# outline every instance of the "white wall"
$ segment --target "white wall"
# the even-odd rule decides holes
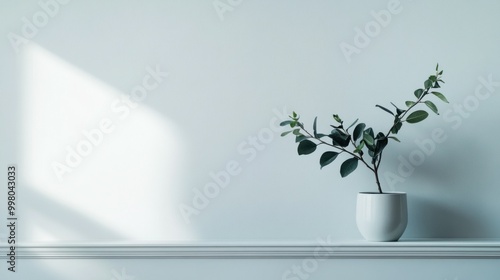
[[[357,191],[375,191],[372,175],[361,168],[344,180],[338,174],[340,161],[320,170],[318,162],[320,153],[299,158],[292,138],[281,138],[275,124],[294,109],[308,126],[316,115],[322,128],[327,131],[334,112],[350,120],[358,118],[379,130],[386,130],[392,119],[373,105],[403,104],[433,71],[437,61],[444,70],[444,92],[451,104],[437,103],[442,113],[412,127],[404,126],[399,136],[403,143],[391,143],[385,153],[382,173],[397,172],[401,157],[408,158],[418,147],[414,141],[430,138],[434,129],[441,129],[446,137],[404,181],[392,185],[383,180],[386,189],[409,192],[410,220],[404,237],[499,237],[500,223],[494,214],[500,212],[497,164],[500,152],[496,145],[499,97],[499,3],[492,1],[385,1],[219,1],[229,10],[218,13],[212,1],[68,1],[51,7],[49,17],[37,1],[1,1],[0,69],[2,169],[13,163],[18,167],[19,242],[68,242],[219,241],[314,241],[317,237],[330,235],[336,239],[360,239],[353,218]],[[186,223],[178,207],[191,205],[196,191],[215,181],[210,174],[231,171],[230,182]],[[355,46],[356,28],[364,29],[375,21],[372,13],[389,9],[396,13],[358,52],[347,57],[339,47],[343,43]],[[89,154],[72,162],[59,181],[53,166],[55,161],[65,165],[70,150],[86,143],[83,131],[91,133],[102,126],[104,131],[89,147],[80,147]],[[148,88],[139,104],[128,104],[123,100],[144,83]],[[492,79],[491,93],[481,87],[479,99],[473,95],[484,79]],[[169,73],[149,80],[150,71]],[[0,205],[5,210],[6,198],[2,190]],[[8,235],[4,227],[0,228],[0,238]],[[5,220],[6,211],[1,210],[0,219]],[[6,170],[0,176],[5,182]]]

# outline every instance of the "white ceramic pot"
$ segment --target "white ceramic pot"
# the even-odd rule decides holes
[[[369,241],[397,241],[405,231],[407,224],[407,198],[406,193],[400,192],[377,193],[373,192],[359,192],[357,198],[356,220],[358,229],[364,238]]]

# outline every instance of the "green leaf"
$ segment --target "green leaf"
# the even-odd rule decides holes
[[[364,147],[365,146],[365,142],[364,141],[360,141],[360,143],[353,152],[356,153],[360,153]]]
[[[374,139],[370,134],[365,132],[363,136],[363,141],[369,146],[373,146],[374,144]]]
[[[316,139],[317,136],[317,128],[316,130],[317,124],[317,117],[315,117],[313,124],[313,134]]]
[[[405,103],[407,107],[410,107],[414,105],[416,103],[413,101],[406,101]]]
[[[437,63],[436,67],[436,71],[438,71],[439,64]]]
[[[435,82],[433,87],[431,88],[441,88],[441,87],[438,82]]]
[[[431,88],[433,84],[433,81],[429,79],[424,82],[424,87],[427,89]]]
[[[376,107],[378,107],[385,111],[394,116],[394,113],[392,112],[388,109],[380,105],[376,105]]]
[[[300,132],[300,129],[298,128],[293,130],[293,134],[297,136],[302,135]]]
[[[374,133],[372,128],[369,128],[365,130],[363,136],[363,140],[365,143],[369,151],[374,151],[375,147],[374,143],[375,143],[374,137]]]
[[[340,173],[342,177],[346,177],[356,169],[358,165],[358,158],[350,158],[342,163],[340,170]]]
[[[438,115],[439,115],[438,110],[436,106],[433,102],[429,101],[425,101],[424,103],[435,113]]]
[[[290,120],[285,120],[287,121],[282,121],[280,124],[280,126],[286,126],[291,124],[293,122]]]
[[[339,153],[330,151],[323,153],[321,157],[320,158],[320,164],[321,168],[329,164],[335,160]]]
[[[359,123],[355,128],[353,133],[353,137],[354,141],[358,141],[357,140],[361,135],[366,126],[364,123]]]
[[[300,142],[298,146],[298,154],[301,155],[305,155],[313,153],[316,149],[317,145],[313,142],[309,140],[304,140]]]
[[[416,90],[415,90],[414,94],[417,98],[417,99],[421,97],[424,91],[422,90],[424,89],[418,89]]]
[[[437,77],[435,75],[431,75],[429,78],[430,81],[435,82],[437,81]]]
[[[447,103],[449,103],[447,99],[442,93],[438,92],[430,92],[433,94],[443,101]]]
[[[395,120],[395,124],[391,130],[391,131],[393,134],[397,134],[401,128],[402,127],[402,123],[399,118],[396,118]]]
[[[365,133],[368,133],[372,138],[376,137],[374,135],[373,129],[371,128],[369,128],[365,130]]]
[[[282,133],[281,134],[282,138],[283,137],[287,135],[293,131],[286,131]]]
[[[392,139],[398,142],[401,142],[399,139],[393,136],[389,136],[388,138]]]
[[[334,114],[333,117],[338,123],[342,123],[342,121],[338,115],[336,114]]]
[[[425,111],[421,110],[411,113],[406,119],[406,121],[409,123],[417,123],[427,118],[428,117],[428,113]]]
[[[346,130],[347,131],[358,122],[359,119],[357,119],[350,125],[349,126]]]

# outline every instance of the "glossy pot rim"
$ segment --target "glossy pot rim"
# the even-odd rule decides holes
[[[378,192],[358,192],[358,195],[405,195],[408,193],[404,192],[399,192],[396,191],[392,192],[386,192],[382,193]]]

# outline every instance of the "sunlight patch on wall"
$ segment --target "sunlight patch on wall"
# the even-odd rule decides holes
[[[31,43],[24,51],[22,72],[23,114],[23,141],[22,145],[24,174],[27,192],[31,189],[44,195],[46,202],[41,206],[32,205],[31,210],[63,225],[75,219],[81,220],[84,229],[69,235],[51,229],[27,231],[25,239],[31,242],[43,242],[55,239],[88,242],[94,239],[136,241],[189,239],[190,235],[182,220],[174,210],[181,182],[183,147],[179,137],[180,133],[174,124],[158,113],[147,107],[144,102],[133,102],[128,94],[119,91],[37,45]],[[59,207],[74,211],[67,215],[55,210]],[[137,79],[140,86],[149,70],[145,70],[145,76]],[[159,89],[149,91],[150,95],[161,94]]]

